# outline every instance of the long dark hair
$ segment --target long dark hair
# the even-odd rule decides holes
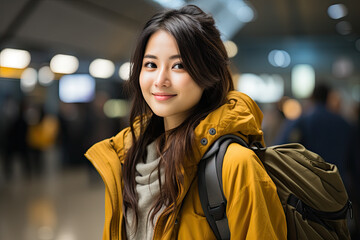
[[[146,154],[146,145],[157,139],[157,151],[160,157],[160,163],[158,168],[160,185],[160,194],[154,205],[150,218],[153,222],[155,215],[164,205],[170,208],[164,214],[168,217],[171,212],[175,211],[178,206],[176,201],[183,179],[182,166],[185,158],[191,158],[195,127],[205,116],[223,104],[226,100],[227,93],[234,88],[229,68],[229,60],[223,43],[221,39],[213,18],[194,5],[188,5],[178,10],[168,10],[154,15],[145,25],[140,35],[131,61],[133,65],[127,87],[129,92],[133,97],[133,102],[130,114],[130,124],[132,135],[132,145],[126,154],[123,169],[123,179],[124,183],[123,200],[126,212],[130,207],[135,213],[137,227],[138,215],[136,185],[135,179],[137,162],[144,161]],[[145,49],[150,36],[158,30],[165,30],[174,37],[178,46],[184,68],[198,85],[204,89],[202,97],[192,113],[181,125],[176,128],[166,132],[166,140],[177,144],[168,144],[165,150],[165,134],[163,118],[153,114],[142,95],[139,80]],[[165,170],[165,179],[162,184],[160,177],[160,166]]]

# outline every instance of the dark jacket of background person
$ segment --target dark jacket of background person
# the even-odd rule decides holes
[[[326,101],[328,94],[330,88],[325,85],[319,85],[315,87],[312,97],[314,104],[312,108],[296,120],[287,122],[284,127],[283,131],[280,135],[276,144],[279,144],[293,142],[298,142],[302,144],[310,150],[320,155],[325,161],[336,164],[345,183],[348,187],[349,181],[349,164],[355,159],[354,150],[356,149],[355,130],[343,117],[329,110],[326,106]]]

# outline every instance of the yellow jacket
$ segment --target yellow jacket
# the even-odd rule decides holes
[[[193,158],[185,161],[184,166],[184,183],[180,190],[178,198],[178,206],[182,205],[181,209],[174,213],[166,220],[161,214],[155,225],[153,239],[215,239],[204,215],[199,198],[197,178],[197,165],[208,148],[216,139],[225,134],[237,134],[247,141],[263,141],[261,128],[262,114],[255,102],[244,94],[233,91],[228,94],[228,102],[208,115],[195,129],[195,142]],[[232,239],[286,239],[287,233],[285,215],[281,204],[276,192],[276,187],[266,172],[261,162],[254,152],[237,144],[231,144],[228,149],[224,158],[222,174],[224,194],[228,202],[226,210]],[[105,220],[103,236],[104,240],[126,239],[122,206],[122,177],[121,166],[124,160],[124,153],[131,143],[131,134],[128,127],[114,137],[101,141],[88,150],[86,156],[92,163],[100,174],[105,184]],[[169,231],[164,232],[167,226],[171,226]]]

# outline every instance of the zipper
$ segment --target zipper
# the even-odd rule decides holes
[[[174,234],[177,234],[177,228],[179,227],[178,225],[179,223],[178,216],[181,209],[181,207],[178,207],[175,213],[170,214],[169,217],[173,217],[174,220],[172,220],[174,223],[174,225],[172,237],[174,237]],[[156,230],[159,224],[160,220],[163,221],[163,217],[169,210],[172,205],[173,207],[173,204],[171,205],[165,209],[164,210],[157,219],[154,227],[154,231],[153,233],[152,240],[155,240],[155,236]],[[177,237],[176,238],[177,240]]]
[[[158,227],[160,220],[164,221],[162,219],[164,214],[168,211],[170,210],[168,209],[172,206],[170,206],[165,209],[164,210],[157,219],[155,223],[154,228],[152,239],[153,240],[155,239],[155,236],[156,230]]]

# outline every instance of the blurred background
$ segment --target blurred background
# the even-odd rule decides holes
[[[101,239],[104,216],[104,187],[101,179],[83,156],[84,152],[97,141],[110,137],[126,126],[129,109],[129,97],[123,92],[123,84],[128,78],[130,67],[129,62],[136,38],[145,22],[154,14],[164,8],[177,8],[185,4],[195,4],[214,16],[231,60],[231,68],[235,85],[238,90],[246,93],[256,100],[264,114],[263,128],[267,145],[272,145],[284,140],[285,129],[315,106],[310,98],[317,84],[326,84],[330,89],[325,106],[332,114],[342,119],[354,140],[346,144],[358,152],[360,90],[360,2],[352,0],[250,0],[130,0],[0,0],[0,240],[56,240]],[[354,176],[359,175],[359,158],[356,154],[345,164],[349,169],[341,174],[349,181],[349,186],[357,185]],[[357,232],[360,225],[352,219],[350,226],[354,239],[360,239]],[[356,209],[359,197],[355,193],[360,190],[348,187]],[[323,137],[327,138],[333,132],[326,132]],[[336,125],[340,132],[345,132],[340,125]]]

